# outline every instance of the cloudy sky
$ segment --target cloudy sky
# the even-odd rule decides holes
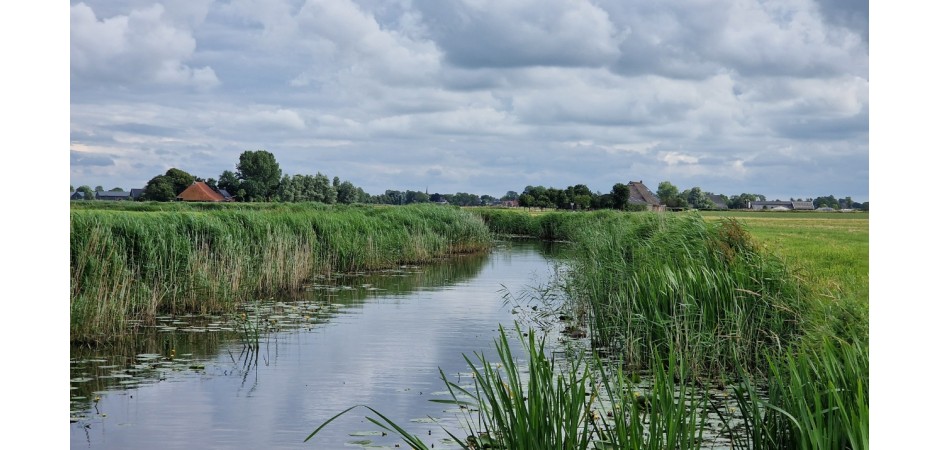
[[[608,192],[614,183],[641,179],[654,190],[660,181],[730,195],[746,192],[784,199],[831,195],[869,200],[869,12],[865,0],[523,0],[515,1],[485,0],[87,0],[70,4],[70,182],[75,185],[133,188],[174,166],[206,179],[234,169],[241,151],[264,149],[273,153],[286,174],[324,174],[351,181],[374,195],[389,189],[502,196],[508,190],[522,191],[526,185],[564,187],[582,182],[594,191]]]

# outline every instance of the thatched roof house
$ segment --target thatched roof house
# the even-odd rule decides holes
[[[221,202],[226,200],[222,195],[214,190],[204,182],[196,181],[182,192],[175,198],[179,201],[208,202]]]
[[[665,205],[661,204],[660,199],[645,186],[641,180],[640,182],[631,181],[627,184],[629,191],[628,203],[640,205],[645,205],[648,210],[653,211],[665,211]]]

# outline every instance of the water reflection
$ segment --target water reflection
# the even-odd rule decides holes
[[[94,448],[269,448],[288,447],[337,448],[356,441],[358,446],[394,446],[395,437],[374,435],[375,428],[360,415],[341,418],[316,437],[312,445],[301,442],[320,422],[351,405],[366,404],[411,427],[412,432],[425,435],[440,448],[448,448],[445,432],[427,418],[431,416],[447,427],[456,426],[458,414],[446,411],[429,398],[445,398],[439,368],[453,380],[467,374],[462,354],[490,353],[499,323],[511,328],[514,315],[501,298],[505,292],[519,292],[547,282],[554,270],[550,261],[557,249],[534,242],[502,243],[492,254],[465,256],[424,267],[407,267],[371,274],[340,274],[315,280],[294,298],[279,298],[247,305],[242,315],[227,317],[167,317],[107,353],[77,348],[72,349],[72,446]],[[246,333],[245,322],[255,326],[258,334]]]

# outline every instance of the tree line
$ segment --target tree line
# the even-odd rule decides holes
[[[239,157],[235,171],[225,170],[216,178],[201,178],[177,168],[172,168],[150,179],[144,187],[140,200],[159,201],[174,201],[181,192],[196,181],[202,181],[217,191],[226,191],[235,201],[254,202],[262,201],[340,203],[344,204],[363,203],[398,205],[417,203],[437,203],[461,206],[487,206],[510,202],[522,207],[583,210],[592,209],[644,210],[646,205],[629,203],[630,192],[628,184],[615,183],[608,192],[592,191],[584,183],[562,188],[526,185],[521,194],[511,190],[501,197],[460,192],[447,194],[413,191],[386,190],[383,194],[371,195],[351,182],[329,177],[319,172],[314,175],[284,174],[274,155],[266,150],[243,151]],[[667,180],[659,183],[655,193],[665,207],[679,209],[747,209],[751,202],[768,200],[764,195],[749,193],[729,196],[703,191],[699,186],[681,190]],[[868,202],[856,203],[850,197],[840,198],[829,195],[813,198],[788,199],[792,201],[811,201],[816,208],[857,209],[868,210]],[[76,189],[70,185],[71,192],[82,192],[84,199],[95,199],[95,192],[105,191],[102,186],[91,187],[84,185]],[[122,188],[116,187],[108,191],[123,192]]]

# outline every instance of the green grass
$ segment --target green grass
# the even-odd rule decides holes
[[[479,213],[494,232],[571,240],[577,248],[567,282],[573,299],[587,305],[595,345],[625,360],[628,366],[659,368],[664,354],[679,360],[668,372],[681,379],[692,373],[737,381],[735,408],[747,418],[747,429],[734,431],[735,441],[743,448],[828,449],[868,449],[868,214],[716,212],[667,214],[551,213],[536,215],[504,210]]]
[[[252,298],[297,289],[314,275],[386,268],[408,263],[425,263],[448,255],[481,251],[491,246],[491,236],[479,218],[458,209],[429,205],[389,208],[269,204],[259,208],[240,205],[198,205],[173,203],[93,202],[99,209],[77,202],[70,215],[71,333],[72,342],[100,342],[129,332],[128,323],[150,323],[157,314],[233,312],[239,303]]]

